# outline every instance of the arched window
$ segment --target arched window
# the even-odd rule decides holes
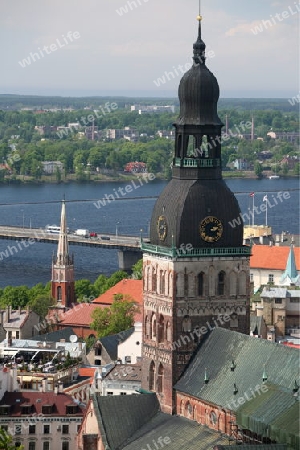
[[[67,306],[69,306],[71,299],[71,288],[72,287],[68,286],[67,291]]]
[[[243,271],[239,274],[238,283],[238,294],[241,295],[246,295],[247,277],[245,272]]]
[[[180,414],[182,414],[183,416],[184,412],[184,402],[185,401],[181,400],[180,405]]]
[[[145,322],[145,336],[147,339],[151,338],[150,334],[151,330],[150,321],[148,315],[146,315]]]
[[[163,391],[163,385],[164,369],[162,364],[160,363],[158,370],[157,388],[157,392],[160,393],[164,392]]]
[[[157,277],[156,272],[154,266],[152,269],[152,291],[155,292],[156,292],[157,286]]]
[[[236,296],[237,294],[237,276],[235,272],[231,272],[230,275],[230,296]]]
[[[62,299],[62,290],[61,286],[58,286],[57,289],[57,301],[61,301]]]
[[[182,331],[185,332],[191,332],[192,328],[192,322],[189,316],[187,315],[185,316],[184,317],[184,318],[182,322]]]
[[[188,297],[195,297],[195,274],[193,273],[189,273],[188,276],[188,282],[187,289]]]
[[[155,363],[152,361],[150,365],[149,372],[149,390],[151,391],[155,390]]]
[[[189,401],[188,400],[185,406],[185,415],[186,417],[190,417],[192,415],[193,409],[193,408]]]
[[[161,270],[160,273],[160,294],[164,295],[165,293],[165,272]]]
[[[224,295],[225,291],[225,273],[226,272],[222,271],[218,274],[218,295]]]
[[[173,341],[172,340],[172,336],[171,325],[169,321],[168,321],[166,325],[166,340],[169,342]]]
[[[158,342],[161,343],[164,341],[164,319],[163,315],[160,315],[159,319],[158,328]]]
[[[198,296],[203,296],[204,294],[204,274],[202,271],[198,276]]]
[[[184,297],[184,274],[182,273],[178,273],[176,281],[176,293],[178,297]]]
[[[151,330],[152,334],[151,338],[154,339],[156,338],[156,333],[157,335],[156,330],[157,326],[156,321],[156,316],[157,315],[153,314],[151,320]]]

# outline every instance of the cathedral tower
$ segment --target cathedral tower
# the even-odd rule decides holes
[[[156,391],[163,411],[170,413],[174,412],[173,387],[184,371],[199,343],[214,327],[219,326],[249,334],[250,308],[250,281],[249,272],[250,248],[243,246],[243,225],[232,227],[229,222],[241,215],[237,200],[222,179],[221,156],[221,130],[223,125],[217,114],[217,104],[219,97],[219,86],[215,77],[205,65],[205,45],[201,36],[201,16],[198,16],[199,26],[198,38],[194,46],[193,66],[183,77],[179,85],[180,115],[174,126],[176,131],[172,178],[156,202],[151,219],[150,244],[142,243],[143,256],[143,271],[144,323],[142,389]]]
[[[65,309],[71,307],[75,302],[75,287],[74,274],[73,255],[70,255],[69,250],[68,238],[67,233],[66,214],[65,201],[62,202],[61,216],[60,231],[58,244],[57,255],[53,257],[52,266],[51,292],[52,296],[57,302],[56,307]]]

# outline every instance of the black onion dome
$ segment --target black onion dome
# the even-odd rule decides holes
[[[199,27],[198,38],[193,47],[194,51],[194,63],[192,67],[182,78],[179,87],[180,113],[179,118],[176,122],[177,125],[222,125],[217,112],[217,103],[220,95],[219,86],[216,78],[205,65],[205,50],[206,46],[201,37],[201,20],[199,20]]]
[[[216,78],[209,70],[205,64],[194,64],[192,68],[185,74],[181,80],[178,93],[180,102],[180,112],[178,120],[176,122],[177,125],[223,125],[217,113],[217,104],[219,97],[219,86]]]
[[[169,247],[174,246],[178,248],[182,245],[190,244],[195,248],[201,248],[206,247],[210,248],[235,247],[241,247],[243,244],[243,223],[240,217],[240,211],[238,203],[233,194],[223,180],[184,180],[172,179],[168,184],[157,201],[154,208],[151,221],[150,236],[150,244]],[[207,242],[200,237],[200,225],[203,220],[209,216],[215,217],[222,223],[223,229],[222,236],[218,241],[211,243]],[[165,240],[159,239],[158,224],[162,216],[167,230]],[[235,226],[234,219],[240,219],[240,225]]]

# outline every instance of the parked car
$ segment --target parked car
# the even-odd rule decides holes
[[[110,237],[106,236],[101,236],[101,240],[110,240]]]

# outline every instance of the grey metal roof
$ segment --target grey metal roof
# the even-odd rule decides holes
[[[282,391],[292,393],[294,382],[298,379],[299,369],[299,350],[259,339],[217,327],[203,343],[183,376],[175,386],[177,390],[230,410],[236,411],[240,405],[236,402],[239,398],[250,399],[260,395],[264,369],[267,375],[267,383],[275,385]],[[204,381],[205,369],[209,380],[206,385]],[[234,383],[239,391],[234,395]],[[235,365],[235,370],[231,371],[232,360]],[[260,390],[254,390],[258,386]]]
[[[159,412],[159,403],[155,394],[144,394],[142,395],[114,396],[107,397],[98,395],[93,397],[93,402],[97,413],[98,422],[101,433],[105,438],[111,450],[116,450],[121,449],[125,442],[136,432],[141,428]]]
[[[123,331],[117,334],[104,337],[99,340],[107,352],[111,359],[112,361],[117,360],[118,356],[118,345],[122,342],[123,342],[134,332],[135,328],[133,327],[125,331]]]
[[[218,446],[214,449],[212,450],[235,450],[233,449],[240,450],[287,450],[287,446],[284,444],[266,444],[264,445],[242,445],[222,446],[223,445]]]
[[[220,433],[213,431],[206,427],[195,422],[182,417],[168,415],[160,412],[131,438],[131,442],[124,446],[121,450],[134,450],[162,448],[158,441],[159,438],[166,438],[170,441],[162,446],[166,450],[207,450],[212,449],[215,445],[228,443],[228,437],[222,437]],[[152,443],[155,442],[157,447]]]
[[[58,342],[62,339],[65,339],[66,342],[70,342],[70,336],[75,334],[72,328],[71,327],[67,327],[60,330],[40,335],[39,334],[29,338],[27,340],[45,341],[54,342]]]
[[[261,297],[266,298],[286,298],[287,296],[287,292],[288,292],[286,288],[282,288],[278,287],[274,288],[267,288],[265,287],[262,292],[261,295]]]

